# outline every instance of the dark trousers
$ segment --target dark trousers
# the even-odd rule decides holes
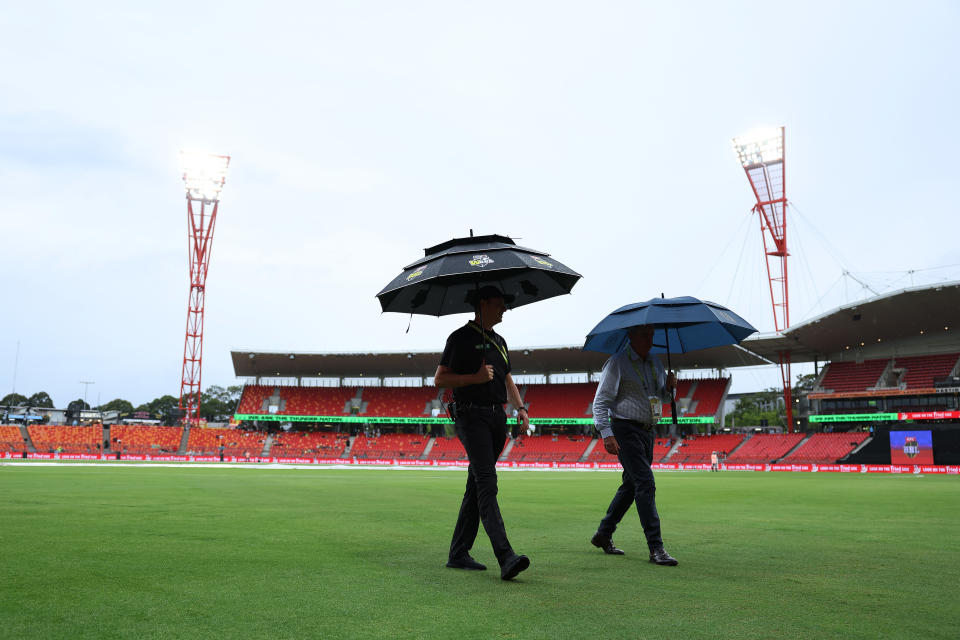
[[[502,410],[474,410],[459,411],[455,425],[457,434],[466,451],[469,461],[467,483],[450,547],[450,558],[455,558],[468,553],[473,545],[481,522],[491,542],[496,558],[500,564],[513,555],[513,550],[507,538],[497,499],[498,489],[497,485],[496,462],[502,451],[506,440],[506,416]]]
[[[613,419],[612,428],[620,449],[619,460],[623,468],[622,482],[608,508],[607,512],[598,529],[598,533],[610,538],[632,503],[635,503],[648,545],[651,549],[662,546],[660,521],[655,502],[655,482],[651,468],[654,437],[652,430],[647,430],[625,421]]]

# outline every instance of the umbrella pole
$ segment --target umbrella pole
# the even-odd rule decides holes
[[[483,316],[479,296],[479,280],[475,280],[475,299],[477,312],[480,322],[479,321],[481,337],[480,347],[481,355],[481,366],[486,365],[485,354],[485,345],[486,339],[485,332],[485,328],[483,324]],[[473,233],[471,228],[470,233],[472,237]]]
[[[672,420],[671,435],[675,435],[677,423],[678,425],[677,414],[677,410],[675,396],[675,391],[671,391],[671,402]],[[672,366],[670,362],[669,333],[669,327],[665,327],[666,347],[667,348],[668,372],[672,372]]]

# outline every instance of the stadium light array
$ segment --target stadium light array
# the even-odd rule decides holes
[[[733,139],[734,148],[743,167],[748,167],[782,161],[784,156],[782,127],[759,129]]]
[[[182,150],[180,154],[180,162],[188,198],[205,202],[217,202],[225,181],[230,161],[230,157],[199,152]]]
[[[230,160],[228,156],[180,150],[180,164],[186,189],[188,236],[188,254],[190,273],[190,289],[185,337],[179,409],[183,413],[184,425],[200,422],[202,367],[202,347],[206,284],[213,233],[219,205],[219,196],[225,182]]]

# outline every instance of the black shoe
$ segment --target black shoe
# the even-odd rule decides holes
[[[670,566],[674,566],[678,565],[678,561],[667,553],[663,547],[657,547],[650,550],[650,556],[649,561],[659,565]]]
[[[484,570],[488,569],[485,565],[478,562],[472,558],[469,554],[465,554],[465,555],[449,559],[445,566],[449,568],[453,568],[471,570]]]
[[[598,532],[594,534],[590,541],[594,546],[602,549],[606,554],[617,555],[623,555],[626,553],[615,546],[611,538],[603,536]]]
[[[514,578],[521,572],[528,568],[530,564],[529,558],[524,555],[517,555],[515,554],[504,562],[501,568],[501,576],[502,580],[511,580]]]

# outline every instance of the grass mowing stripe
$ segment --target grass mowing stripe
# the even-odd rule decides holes
[[[960,568],[960,552],[953,540],[960,518],[960,489],[955,478],[824,474],[658,474],[658,501],[668,550],[680,560],[679,568],[650,566],[635,510],[630,511],[614,537],[627,556],[606,556],[588,543],[619,481],[615,474],[514,471],[500,474],[502,511],[513,546],[531,557],[532,567],[513,583],[501,582],[486,535],[480,531],[473,554],[491,570],[474,573],[445,569],[446,551],[465,482],[465,471],[437,473],[391,470],[248,473],[233,469],[137,469],[63,466],[38,468],[0,467],[0,567],[0,637],[339,637],[576,638],[656,636],[694,638],[739,637],[955,637],[960,620],[956,598],[946,596]]]

